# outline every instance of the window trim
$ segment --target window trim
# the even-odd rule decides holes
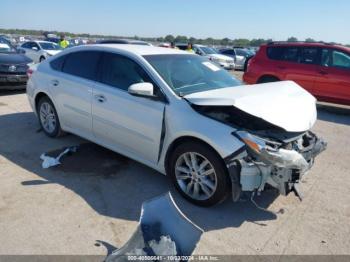
[[[100,54],[101,53],[98,66],[97,69],[97,78],[96,82],[110,88],[117,89],[117,90],[128,94],[132,96],[128,91],[102,82],[101,80],[102,74],[102,63],[106,54],[111,54],[123,57],[130,60],[140,66],[142,70],[144,70],[147,75],[151,80],[154,87],[155,88],[157,88],[160,92],[160,96],[148,97],[142,97],[149,99],[162,102],[169,104],[169,100],[164,92],[158,83],[158,82],[150,73],[148,69],[142,64],[136,61],[131,57],[125,54],[121,54],[121,53],[108,50],[99,50]]]
[[[63,55],[64,56],[65,56],[64,60],[62,64],[61,70],[57,72],[59,72],[68,75],[72,77],[76,77],[77,78],[85,80],[83,81],[88,81],[97,82],[98,76],[99,66],[101,62],[101,59],[102,55],[100,50],[93,50],[89,49],[87,50],[79,50]],[[94,52],[99,53],[98,56],[99,56],[97,60],[96,67],[94,74],[96,78],[97,79],[91,79],[76,75],[65,72],[63,70],[67,60],[70,56],[74,54],[80,53],[82,52]],[[58,59],[62,56],[60,56],[55,59]],[[55,71],[57,71],[56,69]]]

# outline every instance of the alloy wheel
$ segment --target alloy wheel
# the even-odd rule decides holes
[[[56,120],[56,116],[53,107],[47,102],[45,102],[41,104],[40,109],[40,119],[42,126],[45,130],[45,131],[49,133],[53,133],[56,128],[57,121]]]
[[[213,166],[207,158],[198,153],[194,152],[186,152],[181,155],[177,160],[175,166],[175,174],[177,182],[182,191],[190,197],[196,200],[206,200],[210,198],[215,193],[217,186],[217,178],[215,170]]]

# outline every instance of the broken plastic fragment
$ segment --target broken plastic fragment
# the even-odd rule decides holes
[[[77,151],[77,147],[75,146],[71,147],[69,147],[67,148],[55,158],[53,157],[46,156],[46,155],[44,152],[40,157],[40,159],[43,160],[42,167],[42,168],[46,169],[50,167],[59,165],[61,164],[60,160],[62,156],[70,152],[75,152]]]
[[[168,255],[187,256],[191,255],[203,232],[204,231],[194,224],[187,218],[183,214],[176,205],[170,193],[169,193],[143,203],[139,225],[129,241],[123,246],[120,249],[116,250],[106,258],[105,262],[128,261],[126,255],[132,255],[136,256],[140,254],[150,256],[161,256]]]
[[[149,244],[149,245],[152,249],[156,255],[176,255],[176,246],[175,242],[173,242],[169,236],[161,236],[160,239],[159,243],[155,240],[150,241]]]

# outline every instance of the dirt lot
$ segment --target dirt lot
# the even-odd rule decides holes
[[[350,254],[350,127],[350,109],[345,107],[318,106],[319,115],[314,130],[328,141],[329,147],[317,160],[314,167],[302,183],[305,198],[302,203],[292,194],[286,197],[278,196],[270,190],[257,198],[257,202],[271,211],[278,211],[284,209],[284,213],[275,214],[257,209],[250,201],[233,203],[229,200],[218,206],[210,208],[199,208],[184,201],[171,187],[166,177],[138,163],[71,135],[58,139],[49,139],[41,131],[24,93],[2,92],[0,98],[0,254],[89,254],[106,255],[106,247],[96,244],[96,240],[104,241],[110,245],[120,247],[127,241],[137,226],[142,202],[171,190],[174,194],[175,200],[185,214],[205,231],[195,252],[197,254]],[[82,145],[76,153],[66,158],[63,165],[50,169],[41,169],[40,155],[44,152],[53,152],[69,145]]]

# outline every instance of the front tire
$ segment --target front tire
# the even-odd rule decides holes
[[[197,142],[188,142],[177,146],[170,158],[169,169],[170,177],[176,188],[183,197],[195,204],[201,206],[211,206],[219,203],[225,200],[231,187],[227,169],[219,155],[207,145]]]
[[[43,56],[41,56],[39,60],[40,63],[44,61],[46,58]]]
[[[62,135],[64,133],[61,128],[57,113],[55,108],[51,100],[46,96],[40,99],[37,108],[37,112],[40,124],[42,129],[47,136],[52,137],[58,137]]]

